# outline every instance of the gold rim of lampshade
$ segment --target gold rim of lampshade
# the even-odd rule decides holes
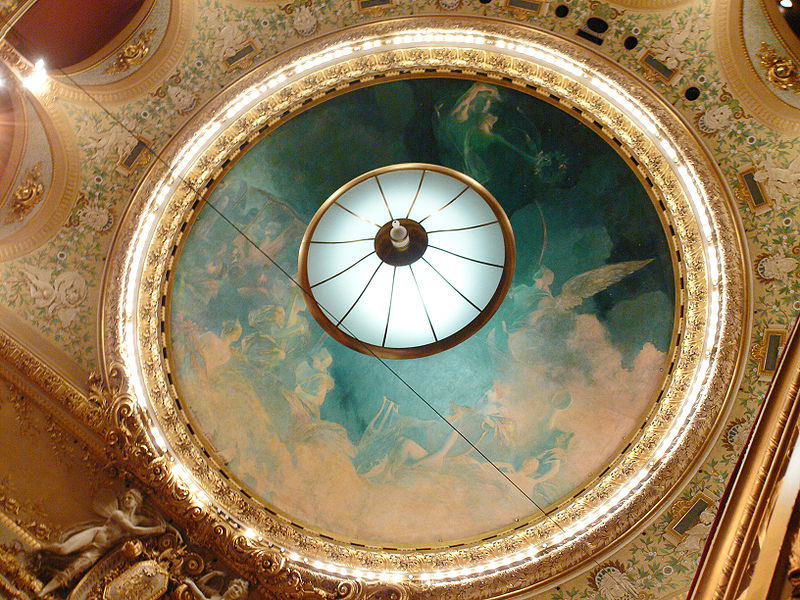
[[[463,173],[435,164],[405,163],[381,167],[357,177],[334,192],[321,206],[308,225],[299,250],[298,277],[309,312],[327,333],[345,346],[365,354],[392,359],[420,358],[446,350],[473,336],[495,313],[509,290],[515,267],[515,243],[511,225],[499,202],[479,183]],[[410,248],[401,250],[395,260],[384,249],[394,220],[407,227],[411,241]],[[403,252],[414,254],[408,265],[402,258]],[[347,285],[360,279],[365,285]],[[327,269],[318,266],[327,261]]]

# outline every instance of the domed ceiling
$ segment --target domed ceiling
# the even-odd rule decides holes
[[[548,5],[515,0],[474,3],[381,1],[273,3],[253,0],[160,0],[127,3],[132,20],[109,34],[111,42],[72,70],[51,70],[43,90],[22,85],[34,67],[3,41],[7,151],[6,197],[26,193],[26,173],[40,161],[41,201],[0,239],[0,307],[3,356],[53,396],[50,410],[98,433],[87,445],[117,464],[183,532],[253,584],[250,597],[403,598],[658,598],[685,597],[721,494],[775,366],[789,324],[799,309],[796,118],[792,90],[766,95],[770,75],[749,73],[765,27],[750,27],[744,43],[736,33],[759,7],[652,1]],[[304,283],[300,253],[317,210],[343,186],[372,171],[410,164],[449,169],[492,196],[508,218],[514,238],[514,279],[490,320],[454,347],[421,358],[382,358],[348,347],[327,333],[309,307],[313,290],[344,281],[341,303],[319,307],[346,331],[349,317],[368,307],[370,282],[393,287],[371,238],[397,215],[382,212],[390,180],[375,176],[375,219],[357,212],[343,237],[317,240],[357,245],[363,261]],[[406,312],[428,317],[431,303],[458,288],[462,304],[481,306],[435,258],[484,264],[465,242],[458,250],[434,239],[487,225],[452,221],[460,189],[435,201],[424,176],[416,193],[430,210],[406,215],[428,224],[429,246],[406,275],[427,280]],[[47,540],[90,516],[89,495],[107,475],[91,463],[92,484],[70,483],[79,493]],[[0,487],[2,499],[24,473],[59,482],[22,452],[1,461],[18,467]],[[83,385],[96,370],[110,391],[103,396]],[[100,428],[94,419],[98,398],[114,399]],[[308,255],[341,257],[350,251],[321,245]],[[19,409],[1,397],[6,415]],[[381,323],[387,341],[391,311]]]
[[[279,547],[293,564],[312,563],[332,578],[367,572],[367,579],[435,585],[441,594],[464,598],[469,572],[499,592],[511,577],[533,587],[607,548],[609,529],[619,541],[669,495],[713,435],[735,377],[744,284],[737,232],[714,168],[674,113],[635,82],[567,41],[497,23],[435,24],[400,20],[325,38],[257,69],[198,115],[147,176],[116,242],[109,268],[125,276],[108,280],[105,331],[110,371],[117,369],[147,417],[149,443],[190,491],[188,498],[236,524],[254,546]],[[515,273],[508,293],[490,321],[462,343],[432,356],[394,360],[352,350],[322,331],[308,307],[316,287],[342,277],[342,292],[318,307],[346,330],[349,317],[370,302],[367,290],[382,268],[367,231],[393,219],[397,181],[375,169],[408,163],[447,168],[486,188],[509,218],[515,241]],[[422,262],[447,282],[456,259],[477,261],[477,248],[441,251],[439,238],[486,225],[477,221],[448,221],[466,188],[444,190],[438,201],[423,174],[406,214],[427,225],[429,246],[410,271],[435,338],[433,307],[427,309]],[[349,213],[351,225],[319,239],[336,247],[309,250],[309,261],[344,251],[337,244],[362,244],[366,255],[342,270],[319,271],[304,290],[298,262],[304,232],[323,202],[349,181],[364,174],[375,186],[373,203],[353,204],[338,194],[334,208]],[[414,70],[401,67],[413,55]]]

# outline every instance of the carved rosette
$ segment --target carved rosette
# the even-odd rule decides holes
[[[465,599],[492,596],[553,581],[611,548],[668,501],[719,433],[740,373],[739,357],[747,343],[747,274],[741,233],[727,186],[701,142],[675,112],[644,84],[597,55],[549,33],[506,23],[449,17],[408,18],[365,25],[315,40],[259,67],[220,94],[201,111],[170,144],[139,187],[113,247],[104,285],[103,338],[107,380],[114,383],[106,440],[119,464],[153,488],[162,506],[264,590],[281,597],[367,598],[371,597],[422,598],[435,591],[437,597]],[[174,247],[197,208],[197,195],[246,144],[292,115],[306,103],[353,82],[411,76],[422,69],[471,74],[493,80],[508,78],[513,85],[553,96],[602,126],[603,133],[620,141],[623,152],[636,160],[641,175],[653,181],[655,198],[675,236],[670,242],[682,258],[677,267],[683,313],[679,323],[680,343],[658,407],[641,434],[609,470],[574,501],[551,512],[552,520],[533,520],[522,529],[457,549],[406,552],[369,549],[312,535],[275,516],[222,475],[182,419],[163,361],[160,316]]]

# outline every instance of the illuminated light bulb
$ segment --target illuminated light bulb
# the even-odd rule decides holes
[[[166,442],[163,436],[159,430],[155,428],[151,428],[151,432],[154,440],[156,444],[162,451],[166,450]]]
[[[188,485],[189,478],[189,474],[186,468],[181,464],[177,463],[172,465],[172,469],[173,475],[184,483]]]
[[[22,85],[32,93],[37,94],[45,90],[47,82],[47,74],[43,59],[38,59],[35,64],[31,74],[23,78]]]
[[[393,246],[400,250],[407,248],[409,246],[410,240],[407,229],[397,220],[393,220],[390,232],[390,239]]]
[[[793,3],[792,0],[780,0],[779,5],[784,8],[789,9],[793,7]]]

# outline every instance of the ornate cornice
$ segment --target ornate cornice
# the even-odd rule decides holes
[[[694,133],[657,94],[606,59],[552,34],[496,21],[426,17],[379,22],[331,35],[286,53],[252,71],[207,105],[173,140],[139,186],[117,234],[104,281],[103,340],[106,380],[114,382],[107,440],[120,464],[157,490],[168,511],[196,525],[212,546],[274,595],[291,597],[300,587],[317,588],[329,597],[365,598],[377,591],[408,597],[474,598],[500,595],[553,582],[607,554],[656,514],[698,465],[725,418],[737,383],[749,324],[744,242],[729,191],[709,154]],[[673,242],[682,256],[680,278],[685,311],[680,322],[680,343],[668,385],[652,418],[627,452],[598,481],[567,506],[552,512],[552,519],[536,521],[491,541],[443,551],[379,551],[318,537],[274,515],[228,480],[181,420],[163,356],[160,323],[168,269],[185,225],[199,208],[200,193],[247,144],[310,103],[324,100],[327,91],[420,73],[426,69],[499,81],[554,97],[590,117],[632,157],[653,186],[675,233]]]

